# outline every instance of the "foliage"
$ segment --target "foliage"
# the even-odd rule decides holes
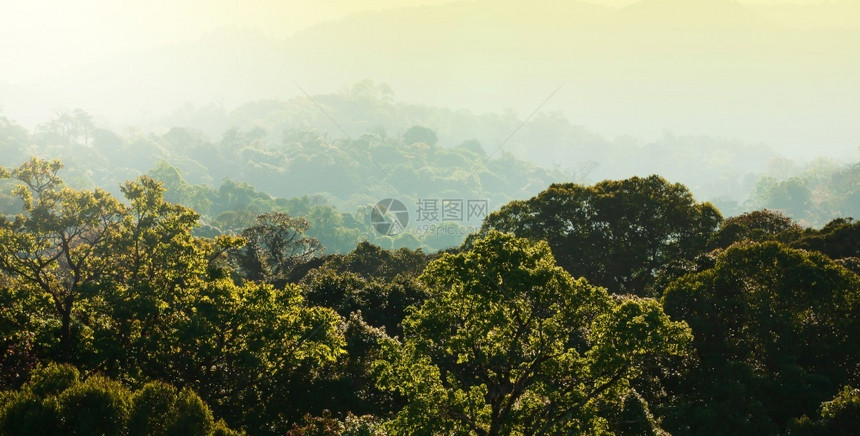
[[[426,127],[417,125],[411,127],[402,134],[403,140],[406,144],[423,143],[432,147],[438,143],[438,138],[432,130]]]
[[[187,389],[179,390],[171,386],[156,382],[148,383],[139,390],[133,391],[115,381],[99,376],[93,376],[81,381],[79,371],[72,366],[51,364],[35,370],[32,383],[13,393],[0,404],[0,430],[3,434],[88,435],[214,435],[216,427],[212,415],[207,405],[193,392]],[[237,434],[219,422],[220,434]]]
[[[379,357],[381,339],[402,335],[402,323],[409,307],[419,304],[427,298],[426,287],[416,279],[429,260],[422,252],[402,249],[393,253],[363,242],[350,254],[329,256],[301,280],[309,303],[332,308],[345,319],[344,332],[347,353],[315,389],[327,392],[326,402],[321,403],[334,412],[381,415],[399,407],[402,403],[399,397],[376,387],[371,364]]]
[[[240,275],[251,280],[271,282],[282,281],[289,277],[293,269],[300,264],[308,261],[316,255],[321,254],[323,248],[318,240],[303,235],[308,229],[308,221],[302,218],[293,218],[286,214],[280,213],[267,213],[257,217],[255,225],[245,229],[241,234],[245,241],[244,245],[234,250],[234,256],[238,259]]]
[[[860,258],[860,221],[856,221],[850,218],[835,219],[820,229],[806,229],[800,237],[792,243],[793,247],[820,252],[834,259]]]
[[[860,277],[844,269],[822,254],[791,249],[776,242],[738,244],[720,253],[713,268],[681,278],[667,289],[663,301],[667,313],[690,324],[700,364],[678,384],[672,394],[676,396],[667,428],[672,431],[694,434],[730,434],[752,429],[759,433],[781,433],[791,418],[809,414],[816,406],[834,393],[836,387],[856,379],[860,354],[857,337],[860,332]]]
[[[104,191],[78,191],[66,188],[57,173],[63,165],[58,161],[48,161],[32,158],[27,162],[3,175],[22,181],[14,191],[23,204],[23,213],[11,218],[0,216],[0,268],[21,280],[34,292],[49,297],[56,316],[61,319],[60,339],[61,359],[68,361],[72,358],[72,321],[78,299],[111,271],[107,261],[111,256],[112,241],[119,229],[124,207]]]
[[[71,361],[88,371],[101,371],[116,378],[136,380],[159,379],[195,389],[232,424],[249,427],[256,432],[277,432],[277,421],[286,430],[283,414],[293,401],[297,391],[286,388],[317,380],[321,368],[336,361],[344,346],[340,317],[330,309],[305,305],[301,290],[294,285],[275,287],[257,282],[237,283],[229,279],[236,274],[222,257],[246,240],[224,236],[212,241],[193,237],[192,231],[200,216],[188,208],[165,202],[162,184],[145,176],[121,186],[128,204],[122,204],[106,192],[68,189],[57,175],[61,164],[35,159],[3,175],[25,182],[17,191],[25,207],[17,217],[0,216],[0,268],[4,274],[0,295],[4,304],[0,325],[4,333],[3,381],[13,389],[25,381],[33,361]],[[264,233],[255,243],[279,256],[286,249],[279,221],[272,223],[273,233]],[[287,253],[269,265],[279,268],[293,253]],[[257,408],[253,416],[245,411]]]
[[[726,248],[735,242],[746,241],[763,242],[773,240],[786,242],[797,238],[802,230],[801,226],[779,211],[765,210],[754,211],[725,219],[721,224],[718,230],[711,238],[710,244],[711,248]]]
[[[860,217],[860,163],[836,164],[824,161],[817,161],[800,173],[788,178],[761,177],[751,198],[754,206],[783,211],[795,219],[810,225],[821,226],[836,217]]]
[[[334,209],[348,202],[330,194],[286,199],[272,197],[244,182],[225,181],[215,190],[204,166],[172,157],[143,176],[120,168],[112,176],[130,178],[113,193],[92,188],[85,172],[36,158],[0,172],[0,332],[0,434],[388,434],[665,434],[663,428],[677,434],[832,434],[856,428],[860,321],[858,223],[850,218],[835,219],[820,229],[808,228],[781,211],[766,209],[724,219],[710,204],[695,202],[686,188],[655,176],[585,185],[558,184],[530,200],[513,202],[487,219],[481,231],[460,248],[427,255],[436,242],[410,234],[374,237],[365,207],[350,215]],[[267,148],[263,130],[235,130],[225,135],[213,157],[206,137],[177,128],[162,136],[133,134],[123,138],[88,124],[86,114],[70,114],[30,134],[0,120],[0,133],[10,137],[9,149],[24,152],[28,141],[57,142],[57,150],[92,150],[91,160],[132,163],[176,147],[210,165],[270,159],[269,172],[298,158],[309,168],[322,163],[378,184],[366,192],[387,191],[389,172],[416,193],[442,179],[453,192],[461,188],[444,168],[474,171],[471,194],[480,195],[511,172],[513,184],[530,169],[507,157],[489,161],[474,141],[452,150],[434,144],[426,130],[390,136],[380,129],[353,140],[333,141],[305,132],[290,132],[283,146]],[[823,183],[832,175],[849,187],[851,171],[831,165],[807,180]],[[385,90],[361,87],[354,98],[377,98]],[[662,305],[630,294],[662,296]],[[349,166],[377,164],[379,173]],[[464,230],[464,224],[448,222],[442,225]]]
[[[639,295],[656,295],[657,291],[650,287],[659,269],[673,261],[692,260],[703,251],[708,240],[721,220],[719,212],[710,204],[694,202],[691,194],[683,185],[671,184],[656,175],[646,178],[636,177],[620,181],[605,181],[589,187],[575,184],[556,184],[532,199],[512,202],[490,215],[484,222],[480,235],[492,229],[514,233],[518,236],[547,241],[560,265],[575,277],[582,277],[615,293],[631,293]]]
[[[169,385],[157,382],[152,382],[143,386],[140,391],[134,394],[129,414],[129,435],[165,435],[211,434],[214,429],[214,420],[209,409],[197,395],[187,389],[180,391]]]
[[[381,430],[377,419],[369,415],[361,416],[356,416],[349,413],[341,420],[332,417],[331,413],[327,411],[320,417],[305,416],[304,421],[304,425],[300,426],[296,424],[291,430],[286,433],[286,436],[380,436],[384,434]]]
[[[29,292],[19,290],[14,281],[0,273],[0,305],[3,309],[0,313],[0,391],[8,389],[16,389],[30,378],[30,373],[35,367],[38,360],[34,352],[34,342],[37,337],[37,321],[40,315],[34,304],[32,296]]]
[[[312,303],[333,308],[344,318],[355,312],[361,312],[363,319],[375,327],[382,327],[392,336],[401,334],[401,324],[408,307],[420,304],[428,297],[425,287],[416,279],[430,259],[421,252],[402,249],[395,252],[390,252],[367,243],[362,243],[352,252],[346,255],[337,255],[327,258],[320,267],[310,272],[302,281],[307,289],[307,297]]]
[[[175,336],[170,339],[173,346],[162,349],[157,356],[160,366],[150,369],[165,379],[187,383],[200,393],[228,423],[238,423],[256,433],[279,432],[286,429],[266,428],[287,419],[299,419],[299,414],[286,415],[295,407],[307,386],[314,382],[320,370],[333,362],[343,353],[344,339],[339,329],[340,319],[334,311],[322,307],[304,306],[300,289],[292,284],[278,290],[267,284],[247,283],[240,287],[225,278],[207,283],[175,328]]]
[[[820,408],[819,414],[814,420],[805,416],[795,422],[789,428],[788,435],[842,435],[857,434],[860,430],[860,390],[846,385],[832,400],[822,403]]]
[[[403,341],[386,340],[383,357],[376,368],[381,386],[404,395],[409,402],[388,425],[393,434],[432,433],[517,434],[569,433],[608,427],[605,418],[598,415],[597,401],[622,397],[629,389],[628,381],[650,363],[664,356],[683,354],[691,336],[683,323],[671,322],[654,300],[612,299],[604,289],[591,286],[583,280],[574,280],[556,264],[546,243],[536,243],[491,231],[484,239],[476,240],[470,252],[443,256],[429,265],[422,276],[432,296],[405,319]]]

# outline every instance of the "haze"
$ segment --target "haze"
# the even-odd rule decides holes
[[[8,60],[0,64],[0,81],[22,82],[65,66],[80,64],[116,52],[192,41],[216,29],[226,27],[255,29],[277,37],[287,37],[297,31],[325,21],[337,20],[362,11],[448,3],[452,0],[362,0],[344,1],[322,0],[260,0],[238,1],[163,0],[114,2],[106,0],[79,0],[72,2],[57,0],[34,0],[25,2],[8,1],[4,7],[9,12],[0,17],[0,58]],[[803,5],[816,4],[821,10],[834,3],[817,0],[756,0],[741,3],[753,5]],[[845,15],[832,13],[816,24],[831,27],[845,26]],[[618,7],[630,5],[635,0],[585,0],[589,3]],[[857,24],[855,18],[849,18],[849,23]]]
[[[120,3],[100,0],[70,2],[41,0],[6,4],[0,28],[0,101],[4,115],[32,128],[61,109],[81,107],[112,127],[164,125],[164,118],[185,104],[204,105],[215,102],[228,110],[253,100],[303,96],[296,83],[312,95],[335,92],[367,78],[391,85],[396,100],[485,113],[509,109],[524,119],[559,86],[565,84],[540,110],[546,113],[560,111],[574,123],[611,138],[628,134],[646,142],[667,132],[720,137],[765,144],[785,155],[809,159],[822,155],[842,159],[854,158],[860,135],[860,29],[859,2],[687,0],[592,0],[587,2],[551,1],[529,4],[485,0],[460,2],[420,0],[309,1],[132,1]]]

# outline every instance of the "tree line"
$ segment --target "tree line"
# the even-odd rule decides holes
[[[761,210],[726,218],[711,204],[697,202],[686,187],[655,176],[585,184],[556,183],[530,199],[510,202],[487,217],[480,228],[459,247],[439,252],[382,248],[365,240],[343,254],[325,254],[306,220],[281,212],[262,213],[241,230],[199,236],[200,213],[168,200],[164,184],[146,175],[122,184],[122,199],[100,189],[72,189],[59,175],[62,163],[33,158],[0,174],[12,189],[0,221],[0,430],[4,434],[286,434],[290,435],[479,434],[855,434],[860,428],[860,222],[839,218],[818,229],[805,227],[777,211]]]
[[[856,216],[860,210],[860,163],[824,160],[799,165],[762,146],[705,137],[666,135],[649,142],[631,138],[605,139],[558,114],[538,115],[525,124],[512,113],[477,115],[473,113],[395,102],[391,90],[381,84],[366,80],[339,93],[314,97],[319,107],[303,99],[286,101],[270,100],[247,103],[231,111],[215,108],[188,108],[146,129],[111,130],[84,110],[59,111],[55,117],[29,130],[0,115],[0,165],[15,166],[31,155],[61,158],[64,163],[63,178],[75,188],[100,187],[121,198],[120,184],[145,173],[165,183],[167,199],[193,208],[206,226],[198,230],[199,236],[239,230],[252,225],[256,216],[268,212],[282,212],[308,219],[313,236],[323,241],[329,253],[347,253],[364,237],[385,248],[421,248],[431,252],[461,244],[461,227],[480,227],[480,220],[444,223],[458,238],[403,233],[394,237],[376,235],[367,224],[368,204],[393,196],[412,206],[422,199],[487,199],[491,209],[535,195],[555,181],[586,183],[655,173],[683,183],[701,199],[709,200],[729,216],[764,208],[781,210],[804,225],[819,227],[839,216]],[[518,132],[505,143],[507,132]],[[11,200],[0,196],[0,205]]]

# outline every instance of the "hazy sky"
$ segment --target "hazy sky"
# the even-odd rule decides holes
[[[285,37],[298,30],[323,21],[337,19],[363,10],[388,8],[398,5],[444,3],[448,0],[211,0],[124,0],[120,2],[112,0],[3,0],[3,13],[0,19],[0,80],[16,82],[32,74],[38,74],[57,66],[83,63],[106,54],[122,50],[148,48],[192,40],[218,27],[236,27],[257,29],[276,36]]]
[[[218,27],[234,27],[255,29],[280,37],[286,37],[298,30],[323,21],[336,20],[360,11],[419,5],[445,3],[451,0],[126,0],[119,2],[112,0],[2,0],[4,13],[0,17],[0,82],[19,82],[66,66],[85,63],[110,53],[133,49],[149,48],[192,40]],[[821,0],[747,0],[746,3],[815,3]],[[632,0],[587,0],[593,3],[620,6],[634,2]]]
[[[367,77],[391,85],[400,101],[489,112],[509,108],[524,117],[561,83],[569,83],[541,110],[562,112],[578,123],[607,136],[626,135],[652,139],[668,128],[681,134],[703,134],[766,143],[799,155],[827,153],[842,156],[855,153],[860,128],[855,121],[860,113],[860,61],[855,52],[860,34],[860,0],[741,0],[751,6],[748,11],[718,3],[732,0],[648,0],[652,5],[611,15],[621,21],[631,17],[647,26],[639,29],[632,21],[629,34],[611,29],[600,37],[600,19],[593,34],[581,16],[566,16],[553,11],[583,11],[570,0],[460,0],[478,2],[428,10],[405,10],[338,21],[359,12],[448,3],[452,0],[122,0],[0,0],[0,114],[32,127],[63,108],[83,107],[104,122],[133,126],[171,113],[182,105],[218,102],[228,108],[263,98],[289,98],[301,95],[289,82],[301,83],[310,93],[331,93]],[[217,34],[236,38],[236,46],[205,36],[224,28],[254,31],[281,39],[327,20],[335,23],[281,42],[240,32]],[[586,0],[619,8],[635,0]],[[657,32],[676,27],[680,40]],[[771,7],[797,3],[807,7]],[[512,22],[521,33],[507,31]],[[835,28],[806,33],[813,28]],[[716,34],[707,26],[713,20]]]

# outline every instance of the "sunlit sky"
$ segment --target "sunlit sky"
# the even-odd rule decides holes
[[[67,66],[85,63],[114,52],[150,48],[193,40],[216,29],[226,27],[258,30],[279,37],[286,37],[299,30],[324,21],[336,20],[360,11],[444,3],[451,0],[146,0],[126,0],[119,2],[112,0],[5,0],[0,17],[0,82],[19,82]],[[745,3],[815,3],[821,0],[749,0]],[[633,2],[633,0],[587,0],[592,2],[619,7]]]

